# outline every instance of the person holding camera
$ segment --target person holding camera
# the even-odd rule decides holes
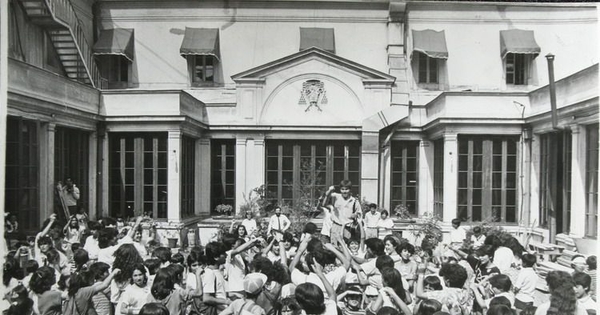
[[[58,182],[58,189],[64,201],[65,205],[68,209],[70,214],[77,214],[77,203],[80,197],[80,191],[78,187],[74,184],[71,178],[67,178],[64,185],[60,182]]]

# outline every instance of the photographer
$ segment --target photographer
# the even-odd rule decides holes
[[[77,214],[77,203],[80,197],[80,193],[79,188],[72,182],[71,178],[67,178],[64,185],[59,180],[57,187],[64,201],[65,205],[68,209],[70,214]]]

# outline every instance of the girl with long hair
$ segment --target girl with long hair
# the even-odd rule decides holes
[[[88,271],[72,275],[69,282],[68,295],[68,299],[64,307],[64,315],[90,314],[95,314],[96,312],[92,299],[94,295],[101,292],[107,288],[114,277],[121,272],[119,269],[114,268],[111,274],[103,281],[98,283],[94,283],[94,274]]]
[[[79,224],[79,221],[75,215],[71,215],[68,222],[63,229],[64,237],[64,241],[71,244],[80,243],[82,236],[85,231],[85,226]]]
[[[570,275],[563,271],[551,271],[546,275],[546,280],[550,293],[550,301],[542,304],[536,310],[535,315],[586,315],[587,313],[584,307],[581,307],[578,303],[577,297],[574,289],[575,283]]]
[[[143,264],[144,261],[133,244],[122,244],[114,253],[114,262],[111,268],[118,268],[122,272],[115,276],[110,285],[111,293],[111,301],[115,306],[119,303],[121,295],[129,284],[135,267],[138,264]]]
[[[10,291],[9,301],[11,302],[11,305],[5,314],[8,315],[31,315],[33,312],[33,300],[29,298],[27,289],[23,285],[19,285]]]
[[[29,287],[33,293],[32,297],[37,307],[36,314],[53,315],[58,315],[62,314],[62,300],[61,293],[58,291],[51,290],[52,286],[56,283],[56,278],[54,269],[50,267],[41,267],[33,273],[29,283]]]
[[[169,311],[171,315],[181,315],[185,314],[187,304],[192,298],[201,294],[202,286],[202,282],[200,273],[202,271],[199,267],[196,271],[197,290],[193,291],[188,291],[182,288],[175,288],[174,274],[174,270],[168,270],[168,267],[158,270],[156,275],[146,302],[151,303],[157,302],[163,304]]]
[[[142,264],[136,264],[133,268],[132,276],[130,281],[131,285],[127,286],[121,297],[121,299],[116,309],[116,315],[125,314],[138,314],[140,310],[147,300],[147,296],[150,291],[147,284],[148,278],[145,266]]]
[[[411,310],[406,306],[412,302],[410,295],[406,292],[402,283],[402,277],[399,271],[393,268],[386,267],[381,271],[383,288],[379,290],[379,294],[376,300],[369,305],[367,309],[368,312],[376,314],[380,308],[387,306],[396,308],[406,314],[411,314]]]

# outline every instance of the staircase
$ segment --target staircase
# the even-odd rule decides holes
[[[86,39],[80,22],[70,1],[71,0],[19,0],[22,7],[33,24],[43,27],[47,32],[52,42],[62,64],[66,74],[70,79],[100,88],[100,76],[98,68],[95,62],[91,47],[89,43]]]

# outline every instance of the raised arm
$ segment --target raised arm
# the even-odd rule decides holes
[[[120,274],[121,270],[117,268],[118,269],[113,269],[112,271],[106,279],[101,282],[96,283],[92,286],[94,294],[98,293],[104,290],[109,287],[110,284],[115,275]]]
[[[233,232],[235,221],[235,219],[233,219],[230,226],[229,231],[230,234],[234,233]]]
[[[296,266],[299,262],[301,258],[303,253],[306,249],[309,242],[311,238],[312,237],[308,236],[301,242],[295,255],[288,269],[289,269],[290,273],[294,270]]]
[[[313,269],[319,278],[322,282],[328,295],[330,300],[337,302],[336,295],[336,293],[332,286],[329,282],[325,276],[323,272],[323,268],[313,257]]]
[[[258,239],[259,238],[255,239],[245,243],[233,250],[232,249],[231,255],[233,256],[241,253],[249,249],[254,246],[261,241]]]
[[[279,253],[280,258],[282,266],[287,266],[287,262],[288,258],[287,259],[287,254],[284,243],[283,242],[279,242],[279,248],[280,246]]]
[[[337,258],[341,261],[345,269],[348,270],[350,266],[350,260],[342,253],[331,243],[325,243],[327,244],[323,244],[324,248],[334,253]]]
[[[269,244],[265,247],[264,248],[261,253],[263,254],[261,255],[266,257],[268,253],[272,248],[274,246],[275,238],[273,238]]]
[[[384,287],[383,289],[388,295],[395,304],[399,307],[403,314],[408,315],[412,315],[412,312],[405,302],[400,298],[392,288],[388,287]]]
[[[37,241],[39,238],[48,234],[50,230],[57,218],[57,215],[53,213],[53,214],[50,215],[50,220],[47,226],[41,232],[36,235],[36,247],[37,245]]]
[[[133,238],[135,231],[139,226],[143,218],[142,216],[138,216],[136,219],[136,220],[133,227],[128,231],[127,236],[131,238]]]

